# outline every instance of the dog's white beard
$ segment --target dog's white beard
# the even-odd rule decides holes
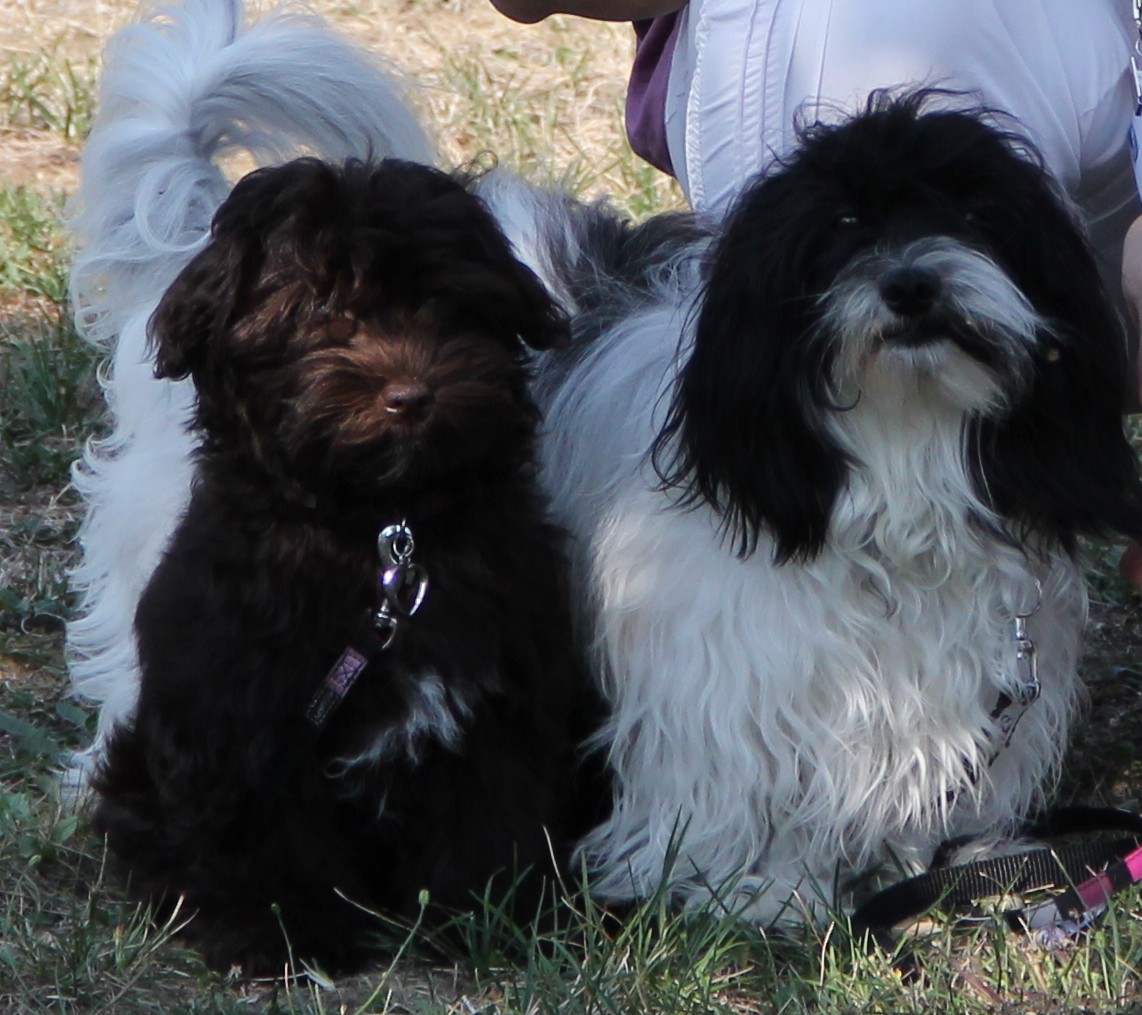
[[[685,312],[660,308],[628,321],[589,351],[551,401],[545,466],[560,520],[578,537],[578,582],[590,592],[589,628],[612,712],[597,741],[608,748],[617,779],[615,812],[583,844],[599,896],[622,899],[649,895],[666,879],[674,895],[693,905],[716,899],[747,918],[768,924],[825,916],[843,876],[892,859],[919,865],[949,835],[1001,828],[1033,803],[1057,767],[1078,690],[1076,659],[1086,602],[1080,572],[1067,555],[1045,546],[1024,554],[965,521],[989,515],[972,490],[962,450],[963,409],[950,397],[934,412],[929,398],[900,397],[897,416],[881,417],[870,397],[837,418],[851,452],[863,462],[838,503],[823,553],[809,564],[773,565],[767,536],[748,560],[737,559],[722,536],[721,521],[707,508],[681,509],[659,491],[645,456],[666,408],[661,394],[675,374],[673,344]],[[1012,621],[1042,601],[1027,625],[1038,649],[1043,693],[1022,715],[1010,744],[988,765],[999,738],[991,713],[1002,690],[1015,697],[1020,685]]]
[[[910,426],[914,416],[920,421],[933,412],[949,411],[959,416],[1003,412],[1022,386],[1039,330],[1047,327],[1014,284],[989,257],[959,242],[942,236],[914,241],[895,251],[870,252],[854,260],[821,301],[823,333],[817,340],[833,342],[838,353],[833,372],[837,405],[856,405],[860,399],[877,407],[872,426]],[[903,344],[892,338],[893,330],[909,322],[888,308],[880,294],[880,278],[897,267],[927,271],[939,278],[941,293],[936,305],[950,318],[961,318],[987,333],[996,368],[989,368],[958,347],[951,337],[918,345]],[[873,455],[881,444],[874,438],[864,442]],[[846,443],[843,425],[838,438]]]

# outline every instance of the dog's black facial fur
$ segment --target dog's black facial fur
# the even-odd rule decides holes
[[[763,528],[773,536],[777,561],[811,558],[822,549],[833,508],[851,467],[825,425],[828,414],[846,410],[832,384],[836,346],[819,339],[823,299],[848,264],[867,251],[893,250],[926,237],[948,237],[994,260],[1049,326],[1036,343],[1029,378],[1004,412],[973,417],[965,443],[979,452],[971,464],[982,499],[1004,520],[1005,534],[1016,541],[1032,530],[1073,548],[1076,532],[1105,529],[1142,535],[1142,484],[1120,421],[1127,375],[1124,336],[1103,291],[1090,250],[1029,145],[970,114],[930,110],[931,91],[900,96],[874,93],[864,114],[840,124],[804,128],[797,152],[749,186],[732,211],[723,235],[712,250],[692,354],[683,372],[654,455],[661,476],[689,502],[707,501],[719,509],[740,555],[752,554]],[[951,336],[968,354],[985,360],[989,345],[963,329]],[[905,341],[923,341],[922,325]]]
[[[152,321],[159,368],[167,376],[194,377],[202,444],[190,507],[142,597],[136,621],[142,680],[136,723],[115,733],[97,780],[97,825],[129,868],[136,895],[170,905],[182,894],[191,935],[213,967],[279,974],[290,954],[332,970],[352,967],[368,954],[361,938],[379,922],[339,897],[413,921],[422,888],[431,896],[430,916],[471,906],[493,877],[492,898],[511,897],[521,920],[536,914],[545,875],[566,856],[574,782],[577,693],[561,535],[549,526],[534,481],[535,411],[527,392],[523,344],[541,348],[564,339],[564,319],[532,274],[518,263],[482,205],[458,181],[427,167],[393,162],[335,167],[304,160],[246,177],[219,211],[210,244],[173,283]],[[314,744],[306,744],[305,709],[341,651],[368,631],[378,575],[377,529],[404,519],[415,533],[415,561],[429,574],[429,596],[392,648],[375,656]]]

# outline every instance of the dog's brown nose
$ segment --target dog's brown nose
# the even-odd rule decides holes
[[[412,419],[419,418],[426,414],[434,400],[434,393],[424,382],[411,378],[398,378],[388,381],[382,391],[382,400],[387,413]]]

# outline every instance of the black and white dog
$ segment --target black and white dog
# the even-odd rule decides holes
[[[583,615],[611,714],[596,741],[607,750],[617,783],[613,814],[583,844],[597,894],[618,900],[649,895],[665,880],[675,898],[696,904],[711,899],[761,924],[817,918],[834,904],[838,879],[888,861],[927,864],[940,841],[962,832],[1003,833],[1040,801],[1055,777],[1081,690],[1076,670],[1086,605],[1076,537],[1097,530],[1142,535],[1142,483],[1122,425],[1126,345],[1083,236],[1031,148],[986,113],[955,111],[956,95],[875,93],[861,116],[804,128],[798,150],[750,184],[713,238],[685,237],[667,221],[623,229],[609,212],[503,186],[491,199],[513,238],[578,314],[575,350],[550,356],[539,385],[546,418],[545,477],[560,519],[577,537],[578,585],[590,590]]]

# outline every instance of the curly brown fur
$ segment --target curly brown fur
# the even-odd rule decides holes
[[[336,970],[356,966],[369,952],[368,931],[380,924],[354,903],[411,920],[427,888],[435,915],[470,906],[492,878],[492,897],[512,896],[517,916],[528,919],[540,904],[544,877],[564,857],[574,751],[575,678],[561,543],[534,483],[535,410],[527,392],[526,347],[545,348],[565,337],[565,322],[534,276],[517,262],[492,219],[460,178],[403,162],[328,164],[304,160],[251,174],[238,184],[215,218],[212,241],[171,286],[151,322],[159,372],[195,381],[201,447],[191,504],[142,598],[135,622],[143,676],[136,720],[116,732],[98,779],[97,823],[128,867],[136,895],[194,912],[188,931],[213,967],[239,964],[249,973],[280,972],[290,955]],[[377,653],[319,736],[306,726],[305,711],[340,652],[369,630],[378,571],[377,530],[404,518],[416,537],[415,559],[429,574],[429,596],[390,650]]]

